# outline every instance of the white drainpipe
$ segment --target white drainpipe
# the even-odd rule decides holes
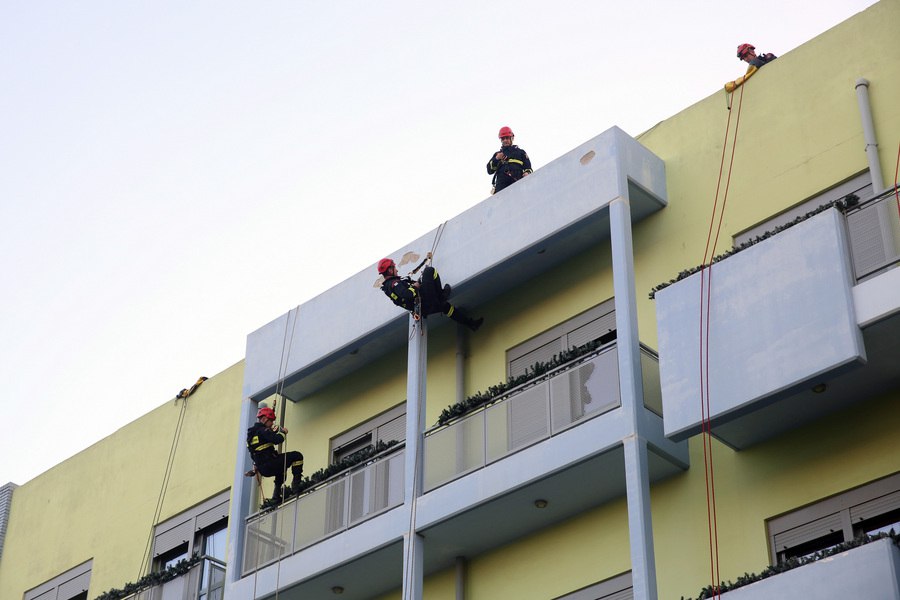
[[[874,195],[885,191],[880,164],[874,126],[868,92],[869,81],[864,78],[859,78],[855,85],[860,113],[862,121],[864,137],[866,145],[865,150],[867,157]]]

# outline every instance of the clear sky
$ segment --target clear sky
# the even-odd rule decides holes
[[[741,41],[781,55],[874,3],[870,0],[756,0],[750,3],[721,0],[583,0],[437,3],[405,1],[99,1],[0,0],[0,420],[0,481],[21,484],[172,398],[201,375],[212,376],[243,359],[247,334],[485,198],[491,185],[484,165],[498,146],[498,127],[509,124],[537,168],[616,124],[634,136],[720,89],[745,71],[734,50]]]

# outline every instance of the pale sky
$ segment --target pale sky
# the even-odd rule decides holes
[[[491,184],[484,165],[498,146],[497,130],[508,124],[537,168],[616,124],[633,136],[713,93],[746,70],[734,55],[738,43],[753,42],[760,51],[781,55],[874,3],[870,0],[755,0],[751,3],[720,0],[541,1],[432,3],[404,1],[98,1],[0,0],[0,265],[4,279],[0,299],[0,481],[22,484],[172,398],[201,375],[214,376],[243,358],[247,334],[486,198]]]

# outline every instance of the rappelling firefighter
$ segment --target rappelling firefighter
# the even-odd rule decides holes
[[[777,58],[773,53],[766,53],[757,55],[754,46],[748,43],[742,43],[737,48],[737,58],[749,64],[746,74],[731,82],[725,83],[725,90],[730,93],[747,81],[758,69]]]
[[[426,317],[431,314],[442,313],[454,321],[464,325],[476,332],[483,322],[484,318],[472,319],[461,309],[450,304],[448,299],[452,291],[450,285],[442,285],[438,272],[430,265],[426,266],[419,280],[414,281],[409,276],[400,277],[395,262],[390,258],[384,258],[377,264],[377,270],[384,278],[381,288],[385,295],[396,305],[422,317]]]
[[[287,469],[290,468],[293,477],[291,487],[286,494],[294,494],[299,493],[302,479],[304,456],[298,451],[278,452],[276,446],[284,442],[288,430],[276,424],[275,412],[273,408],[263,406],[257,412],[257,422],[247,430],[247,446],[257,471],[261,475],[267,477],[274,477],[275,486],[272,498],[276,504],[281,502],[284,497],[283,486]]]
[[[487,171],[489,175],[493,175],[493,193],[498,192],[533,172],[530,160],[527,154],[524,150],[513,144],[514,134],[510,127],[505,126],[500,129],[498,136],[501,142],[501,149],[494,154],[487,164]]]

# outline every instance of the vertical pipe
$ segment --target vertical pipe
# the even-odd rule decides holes
[[[457,556],[455,559],[455,589],[456,593],[455,600],[465,600],[465,589],[467,570],[466,558],[463,556]]]
[[[403,600],[422,600],[423,579],[424,539],[416,533],[415,514],[417,498],[421,493],[423,480],[422,476],[424,416],[426,401],[427,330],[426,320],[422,319],[417,323],[411,314],[409,320],[409,333],[407,379],[407,412],[405,454],[405,508],[408,512],[409,528],[404,539],[403,591],[402,596]]]
[[[865,148],[874,194],[882,193],[885,189],[881,169],[873,119],[868,92],[869,81],[863,78],[856,80],[855,86],[866,146]]]
[[[456,360],[455,364],[456,386],[456,402],[459,403],[464,400],[464,384],[465,380],[464,376],[465,342],[466,339],[464,326],[456,323]]]
[[[631,434],[623,440],[633,591],[635,600],[658,600],[649,491],[649,475],[646,441],[642,432],[644,424],[643,394],[637,319],[637,304],[635,291],[630,207],[627,198],[618,197],[610,203],[610,223],[619,366],[620,389],[622,408],[631,424]]]

